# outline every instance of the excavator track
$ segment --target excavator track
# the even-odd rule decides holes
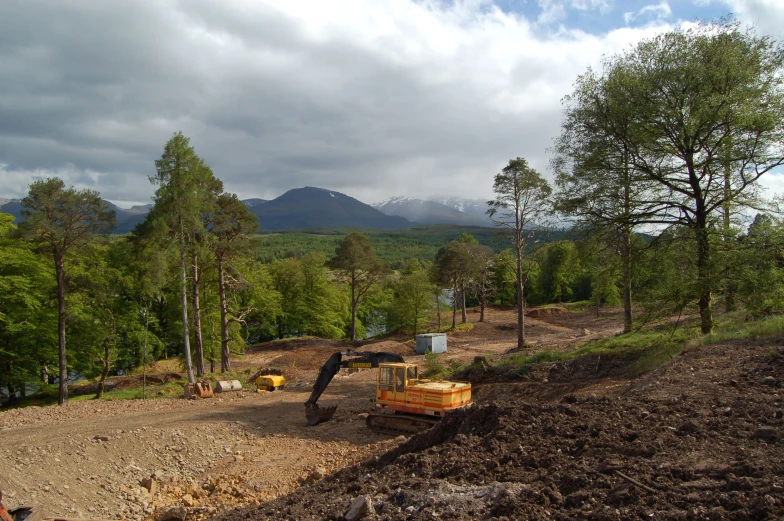
[[[428,430],[436,424],[440,418],[425,416],[404,414],[370,413],[366,419],[366,426],[376,431],[391,434],[414,434]]]

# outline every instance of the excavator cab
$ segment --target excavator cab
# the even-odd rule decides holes
[[[401,413],[405,413],[440,417],[450,410],[462,407],[471,403],[471,384],[438,380],[424,379],[419,377],[419,369],[417,365],[409,363],[381,363],[379,369],[375,401],[377,408],[385,408]]]

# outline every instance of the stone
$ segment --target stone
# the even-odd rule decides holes
[[[187,512],[185,508],[181,507],[175,507],[169,509],[165,511],[159,516],[158,515],[157,521],[185,521],[187,516]]]
[[[324,467],[318,466],[312,471],[308,477],[308,481],[317,481],[323,479],[327,475],[327,471]]]
[[[360,496],[354,500],[345,516],[346,521],[356,521],[370,514],[374,515],[375,511],[372,504],[372,500],[367,496]]]
[[[778,429],[774,427],[761,427],[756,429],[752,435],[752,438],[761,439],[770,442],[775,442],[778,437]]]
[[[156,480],[151,477],[143,478],[140,483],[143,488],[147,490],[150,494],[154,494],[158,489],[158,484]]]
[[[181,497],[181,499],[182,503],[186,506],[188,507],[192,507],[195,503],[195,501],[192,495],[190,494],[186,494]]]

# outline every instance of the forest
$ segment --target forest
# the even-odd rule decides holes
[[[23,203],[23,223],[0,213],[0,391],[11,399],[57,384],[60,404],[68,400],[68,381],[128,373],[156,360],[179,357],[190,381],[208,373],[226,371],[249,344],[302,336],[356,339],[393,332],[411,334],[459,327],[471,307],[517,306],[519,346],[525,346],[524,307],[577,302],[584,307],[623,306],[626,332],[659,317],[695,314],[705,335],[713,330],[716,313],[741,309],[750,321],[784,312],[784,232],[776,200],[763,199],[757,181],[784,163],[784,94],[781,87],[782,50],[777,43],[724,21],[666,33],[604,62],[601,72],[590,70],[576,80],[574,92],[565,98],[562,130],[552,149],[553,184],[521,158],[512,158],[499,174],[486,176],[496,197],[487,206],[496,228],[420,227],[400,231],[305,230],[259,235],[254,217],[236,195],[229,193],[180,131],[169,139],[155,164],[153,208],[146,220],[127,235],[111,235],[114,216],[95,191],[74,189],[56,177],[32,182]]]

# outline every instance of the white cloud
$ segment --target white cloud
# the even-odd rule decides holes
[[[646,5],[636,12],[624,12],[624,21],[628,24],[634,21],[642,19],[645,20],[653,20],[657,22],[660,22],[671,17],[672,11],[667,1],[663,0],[661,3]]]
[[[723,0],[731,9],[737,18],[745,23],[754,25],[760,33],[770,35],[780,40],[784,40],[784,3],[780,0]]]

